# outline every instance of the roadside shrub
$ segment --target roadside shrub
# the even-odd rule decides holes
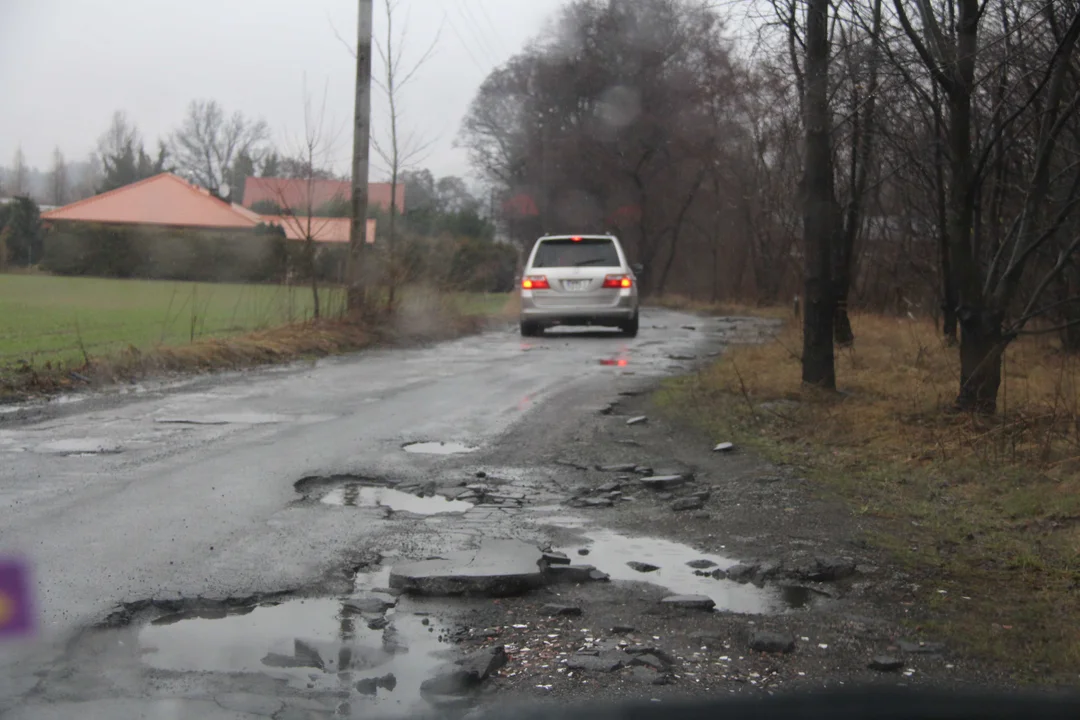
[[[193,281],[240,282],[277,282],[284,277],[287,251],[285,238],[278,232],[266,229],[254,232],[243,231],[175,229],[138,226],[118,226],[78,223],[63,223],[53,228],[45,238],[43,268],[55,274]]]

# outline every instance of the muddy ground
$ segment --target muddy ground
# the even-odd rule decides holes
[[[550,587],[526,597],[491,602],[474,613],[474,630],[469,646],[507,645],[511,659],[488,691],[521,699],[566,702],[632,698],[713,697],[719,693],[766,693],[869,684],[918,687],[1008,687],[1007,675],[966,660],[906,619],[914,612],[913,579],[890,567],[887,560],[869,549],[858,522],[840,505],[822,499],[795,468],[774,466],[740,450],[712,451],[723,438],[708,438],[654,410],[645,385],[582,424],[560,428],[548,436],[564,469],[559,481],[569,492],[588,491],[587,497],[604,497],[597,489],[618,481],[623,497],[611,507],[562,509],[545,528],[575,562],[592,563],[604,572],[640,578],[641,582],[592,582]],[[679,591],[724,596],[724,590],[708,587],[732,582],[698,577],[687,579],[679,566],[700,556],[717,558],[720,566],[738,562],[745,573],[729,595],[733,611],[720,606],[712,611],[665,608],[666,582]],[[615,656],[625,667],[609,671],[568,669],[577,655],[611,648],[650,653],[659,663]],[[637,474],[596,469],[624,464],[651,467],[657,474],[692,473],[695,480],[672,491],[673,497],[647,488]],[[750,640],[763,630],[795,640],[791,652],[756,652]],[[589,538],[597,528],[607,528],[626,538],[606,543],[599,561]],[[705,490],[709,496],[700,509],[675,511],[672,506]],[[581,609],[581,615],[550,617],[541,609],[551,603]],[[661,569],[643,573],[623,568],[627,562],[645,562]],[[627,419],[648,416],[646,425],[627,426]],[[656,539],[674,540],[686,547],[674,550]]]

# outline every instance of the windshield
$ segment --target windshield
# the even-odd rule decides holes
[[[291,718],[480,717],[533,699],[559,712],[581,703],[766,696],[834,688],[1080,687],[1080,0],[0,0],[0,672],[0,717],[39,718]]]
[[[599,267],[619,267],[621,263],[614,242],[608,238],[584,238],[579,240],[567,239],[543,240],[537,249],[533,263],[533,268],[582,267],[588,266]]]

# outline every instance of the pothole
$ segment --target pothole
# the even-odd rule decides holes
[[[405,512],[417,515],[433,515],[449,513],[463,513],[474,507],[471,503],[458,500],[452,500],[440,495],[422,497],[386,487],[365,486],[357,483],[349,483],[342,487],[334,489],[322,496],[320,502],[329,505],[351,507],[387,507],[396,512]]]
[[[275,678],[301,690],[332,693],[340,701],[347,698],[354,716],[358,708],[370,708],[382,715],[409,716],[427,706],[420,693],[421,684],[446,662],[450,631],[435,619],[405,611],[361,612],[351,599],[307,599],[231,610],[221,617],[189,617],[153,622],[141,628],[136,638],[142,663],[154,669],[174,672],[257,673]]]
[[[696,570],[688,564],[694,561],[707,561],[719,568],[728,568],[737,565],[735,560],[719,555],[700,552],[689,546],[658,538],[625,536],[607,529],[585,531],[582,535],[583,542],[557,548],[571,558],[578,558],[582,550],[588,554],[581,560],[608,574],[613,581],[645,582],[663,587],[678,595],[704,595],[714,600],[717,610],[751,614],[767,614],[808,607],[826,597],[808,588],[796,586],[781,587],[756,585],[715,578]],[[656,568],[643,573],[642,567]],[[564,528],[571,524],[559,522]]]
[[[441,488],[435,481],[422,484],[412,483],[400,485],[396,488],[390,487],[397,484],[391,480],[355,475],[307,476],[294,484],[295,490],[303,496],[303,501],[312,502],[316,500],[323,505],[357,508],[384,508],[392,512],[405,513],[421,516],[465,513],[476,505],[495,500],[478,485],[464,486],[460,484]]]
[[[350,485],[357,486],[385,487],[394,483],[384,479],[350,474],[337,474],[325,476],[309,476],[302,478],[294,483],[294,489],[307,499],[320,497],[333,490]]]
[[[84,456],[121,453],[122,449],[119,443],[108,439],[96,438],[82,438],[80,439],[69,439],[52,441],[40,444],[34,448],[35,452],[42,454]]]
[[[403,445],[402,448],[405,452],[421,454],[449,455],[456,454],[465,454],[475,452],[478,448],[458,442],[438,442],[416,442]]]
[[[280,414],[246,411],[241,412],[188,417],[167,417],[154,419],[158,424],[208,425],[248,424],[249,425],[276,424],[288,422],[295,420],[292,416]]]

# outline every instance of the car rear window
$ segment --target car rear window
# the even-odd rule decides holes
[[[534,258],[533,267],[538,268],[571,267],[593,266],[598,267],[618,267],[621,263],[614,242],[608,238],[583,238],[577,241],[568,238],[541,241]]]

